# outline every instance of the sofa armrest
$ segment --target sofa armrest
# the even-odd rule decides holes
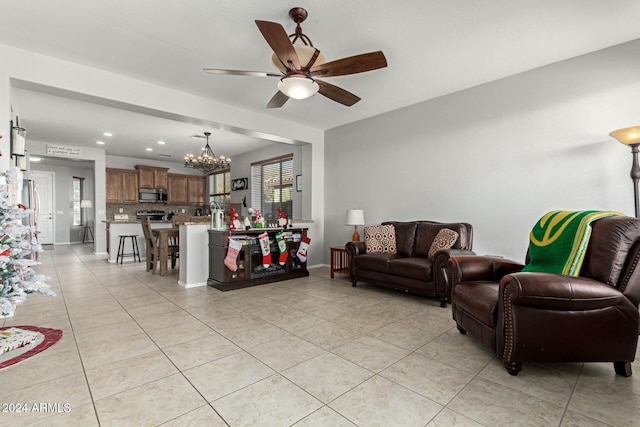
[[[551,310],[577,311],[596,310],[618,305],[627,298],[616,289],[593,279],[546,273],[517,273],[506,275],[500,282],[500,294],[503,301],[508,300],[510,304]]]
[[[458,283],[470,281],[489,281],[498,282],[506,275],[511,273],[520,272],[525,266],[515,261],[501,258],[475,255],[476,256],[469,256],[451,257],[448,261],[448,265],[451,283],[452,286]]]
[[[358,242],[350,241],[352,242],[347,242],[345,245],[345,249],[348,255],[353,259],[353,257],[366,253],[366,249],[365,242]]]
[[[448,265],[448,260],[453,257],[465,256],[470,255],[475,255],[474,251],[463,249],[447,249],[437,251],[433,257],[433,272],[437,297],[438,296],[441,300],[441,306],[446,308],[446,302],[451,302],[451,283]]]

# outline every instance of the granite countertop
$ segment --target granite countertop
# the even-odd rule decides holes
[[[105,220],[101,221],[104,223],[111,224],[141,224],[141,220],[130,219],[125,221],[119,220]],[[154,223],[171,223],[171,221],[159,220],[152,220],[149,222]]]

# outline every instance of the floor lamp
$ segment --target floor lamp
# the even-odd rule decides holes
[[[640,167],[638,161],[638,155],[640,143],[640,126],[631,127],[617,130],[610,133],[609,135],[622,143],[631,147],[632,157],[632,166],[630,176],[633,182],[634,188],[635,218],[640,218],[640,204],[638,190],[638,183],[640,179]]]
[[[364,215],[363,210],[357,209],[351,209],[346,211],[346,225],[354,225],[354,232],[352,236],[352,241],[356,242],[360,241],[360,236],[358,230],[358,225],[364,225]]]
[[[89,233],[91,237],[92,241],[94,239],[94,235],[93,235],[91,227],[89,225],[87,210],[88,209],[92,208],[92,201],[90,200],[81,200],[81,201],[80,205],[81,209],[85,209],[85,223],[83,231],[83,236],[82,243],[84,244],[87,237],[87,233]]]

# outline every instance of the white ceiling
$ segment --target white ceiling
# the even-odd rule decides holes
[[[0,27],[0,43],[91,66],[325,130],[617,44],[640,38],[640,2],[593,0],[407,0],[398,2],[362,0],[284,1],[245,0],[239,1],[188,0],[183,2],[163,0],[34,0],[11,3]],[[15,88],[11,98],[31,139],[95,147],[96,131],[109,130],[116,135],[105,145],[107,154],[156,159],[161,152],[179,163],[186,151],[197,151],[203,142],[187,136],[207,130],[206,124],[160,118],[43,93],[27,86]],[[273,72],[271,52],[253,21],[257,19],[281,23],[290,34],[296,28],[287,15],[292,6],[306,7],[310,16],[302,25],[303,31],[329,60],[382,49],[389,64],[387,68],[357,75],[326,79],[363,99],[349,108],[318,95],[303,101],[290,100],[283,108],[267,110],[263,108],[276,91],[276,78],[205,75],[203,67]],[[248,134],[224,132],[213,136],[212,143],[215,153],[232,156],[269,144]],[[156,145],[159,138],[168,142],[163,148]],[[148,146],[156,150],[150,154],[141,151]]]

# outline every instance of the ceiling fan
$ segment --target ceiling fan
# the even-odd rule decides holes
[[[334,101],[349,107],[360,101],[359,97],[341,88],[319,79],[327,77],[342,76],[364,72],[386,67],[387,63],[383,51],[378,51],[352,56],[329,62],[325,62],[325,57],[319,50],[314,47],[310,39],[302,33],[301,24],[307,17],[308,13],[304,8],[296,7],[289,10],[289,15],[296,24],[295,34],[287,35],[282,25],[272,22],[256,20],[256,25],[273,51],[272,61],[280,72],[267,72],[217,69],[204,68],[205,73],[214,74],[268,77],[279,77],[278,91],[267,104],[267,108],[278,108],[283,106],[289,98],[304,99],[318,93]],[[303,44],[294,44],[299,41]]]

